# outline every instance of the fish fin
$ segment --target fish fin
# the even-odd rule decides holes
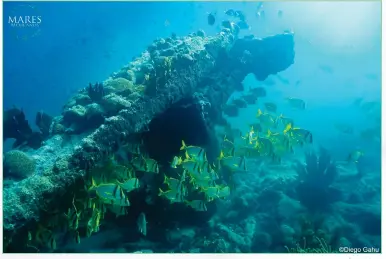
[[[289,123],[284,130],[283,133],[286,133],[292,129],[292,127],[291,123]]]
[[[183,139],[182,141],[182,145],[180,149],[180,150],[184,150],[186,147],[186,145]]]
[[[258,109],[258,111],[256,117],[258,117],[262,115],[262,113],[261,109]]]
[[[186,160],[190,160],[191,158],[186,150],[185,154],[185,158]]]

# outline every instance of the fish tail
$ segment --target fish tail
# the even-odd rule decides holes
[[[162,196],[164,193],[165,192],[161,190],[163,189],[159,188],[159,192],[158,196]]]
[[[257,117],[258,117],[262,115],[262,112],[259,108],[256,116]]]
[[[286,133],[292,129],[292,127],[291,123],[289,123],[284,130],[283,133]]]
[[[182,141],[182,145],[180,149],[180,150],[184,150],[186,147],[186,145],[183,139]]]

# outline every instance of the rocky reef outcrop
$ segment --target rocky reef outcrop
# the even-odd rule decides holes
[[[242,90],[242,81],[247,74],[253,73],[258,80],[264,80],[268,75],[278,73],[294,63],[294,38],[292,33],[285,33],[261,39],[250,37],[239,39],[229,30],[223,30],[218,35],[210,37],[194,34],[184,37],[175,37],[155,40],[141,55],[103,82],[93,84],[79,91],[64,107],[62,115],[52,119],[49,129],[45,123],[41,123],[45,133],[51,136],[34,155],[39,172],[13,185],[4,188],[4,238],[5,251],[18,251],[19,242],[26,239],[27,229],[41,219],[43,215],[56,210],[64,204],[70,204],[73,197],[69,194],[83,178],[87,171],[112,153],[117,152],[120,142],[125,141],[131,134],[144,132],[149,135],[147,147],[150,155],[162,163],[171,160],[174,149],[179,150],[180,139],[164,139],[162,143],[151,146],[152,140],[164,132],[174,130],[174,135],[185,133],[184,137],[191,138],[189,143],[196,144],[199,140],[207,143],[197,143],[209,146],[211,140],[210,130],[213,125],[226,123],[222,116],[221,107],[235,90]],[[72,148],[62,152],[55,152],[56,140],[60,137],[63,141],[70,139]],[[174,110],[182,110],[177,116]],[[63,144],[58,145],[63,148]]]

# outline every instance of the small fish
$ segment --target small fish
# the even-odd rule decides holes
[[[350,134],[350,135],[354,133],[354,130],[352,126],[342,123],[335,123],[335,125],[334,125],[337,130],[342,133],[346,134]]]
[[[349,162],[354,161],[352,162],[359,163],[357,162],[361,159],[360,158],[364,156],[364,153],[361,151],[355,150],[357,151],[352,151],[354,152],[350,153],[347,159]]]
[[[230,187],[228,186],[224,186],[224,187],[219,189],[218,194],[217,194],[219,198],[225,198],[229,196],[230,194]]]
[[[139,180],[138,178],[131,178],[122,183],[117,180],[117,182],[120,187],[127,192],[130,192],[134,190],[139,188],[140,187]]]
[[[243,99],[233,99],[232,104],[236,105],[239,108],[246,108],[248,107],[248,103]]]
[[[233,171],[247,171],[246,162],[246,161],[245,157],[225,157],[223,153],[224,152],[221,152],[219,157],[218,160],[220,160],[220,165],[224,167],[226,167],[232,170]]]
[[[200,163],[196,161],[189,159],[187,159],[182,162],[182,167],[191,174],[199,175],[201,174],[201,170]]]
[[[226,157],[227,156],[234,156],[235,148],[235,147],[234,143],[227,139],[225,135],[224,138],[224,139],[222,143],[221,144],[221,148],[223,151]]]
[[[219,189],[217,186],[215,187],[202,188],[202,190],[205,194],[205,196],[206,198],[209,202],[214,200],[215,199],[219,198],[218,193],[219,193]]]
[[[276,118],[271,114],[267,113],[263,113],[259,108],[256,116],[259,120],[261,125],[267,128],[276,128],[277,126],[277,118]]]
[[[288,85],[290,84],[290,81],[286,78],[278,74],[276,74],[276,78],[282,83]]]
[[[227,104],[222,107],[223,109],[224,114],[230,117],[237,117],[239,114],[239,109],[237,105],[233,104]]]
[[[288,134],[290,138],[291,139],[302,146],[304,143],[308,143],[312,144],[313,142],[313,137],[311,132],[305,129],[291,127],[293,126],[290,124],[288,124],[284,130],[283,132],[284,134]]]
[[[75,234],[75,242],[78,244],[80,244],[80,236],[78,231],[76,231]]]
[[[193,200],[191,201],[185,201],[186,204],[192,208],[197,211],[207,211],[207,208],[205,202],[201,200]]]
[[[234,16],[238,18],[242,21],[245,21],[245,16],[244,12],[240,11],[241,10],[236,10],[234,14]]]
[[[282,18],[283,14],[283,11],[281,10],[279,10],[277,14],[279,18]]]
[[[178,165],[181,165],[182,161],[182,158],[180,157],[174,156],[174,157],[171,163],[171,167],[173,168],[177,168]]]
[[[30,231],[28,231],[28,241],[32,241],[32,235]]]
[[[256,132],[262,132],[262,127],[260,123],[251,123],[253,124],[249,124],[249,128],[254,128],[252,129]]]
[[[170,190],[164,191],[161,189],[159,189],[159,193],[158,196],[163,197],[164,197],[169,200],[169,201],[173,203],[178,202],[183,202],[183,193],[182,193],[178,190]]]
[[[159,172],[159,166],[157,161],[153,159],[149,158],[147,158],[145,159],[146,163],[146,172],[158,174]]]
[[[266,109],[270,112],[276,113],[277,109],[277,105],[271,102],[265,102],[264,105]]]
[[[145,158],[143,156],[139,156],[134,158],[133,158],[131,162],[131,163],[136,170],[139,171],[146,172],[147,168],[147,164]]]
[[[268,132],[267,138],[268,138],[272,141],[274,154],[274,158],[276,158],[276,160],[280,160],[279,157],[287,153],[294,153],[292,146],[289,139],[286,135],[278,133],[273,133],[269,131]]]
[[[253,146],[254,147],[248,146],[243,146],[238,148],[237,148],[234,156],[239,157],[257,158],[261,157],[261,155],[259,150]]]
[[[142,144],[134,143],[129,143],[122,147],[124,150],[128,152],[133,154],[140,155],[143,153],[143,148]]]
[[[201,165],[200,175],[196,175],[192,174],[191,176],[195,178],[196,179],[202,179],[200,180],[206,179],[217,180],[218,178],[218,176],[214,169],[213,169],[209,163],[209,162],[206,161],[203,165]]]
[[[257,134],[255,132],[253,127],[251,127],[250,131],[244,136],[240,136],[247,141],[246,144],[252,144],[253,142],[253,141],[257,140]]]
[[[215,13],[212,13],[212,12],[208,14],[207,19],[208,25],[212,26],[213,25],[214,25],[216,20]]]
[[[198,162],[203,162],[207,160],[206,153],[204,149],[200,147],[194,146],[187,146],[184,141],[183,139],[182,141],[182,145],[180,149],[181,151],[185,150],[186,151],[186,155],[191,159]]]
[[[233,9],[229,9],[224,12],[226,15],[234,17],[236,14],[235,10]]]
[[[301,110],[305,110],[306,106],[306,104],[304,100],[297,98],[288,97],[287,99],[286,97],[286,99],[291,107]]]
[[[127,207],[116,206],[114,205],[106,205],[107,210],[108,210],[114,214],[115,214],[116,217],[125,215],[129,214],[127,212]]]
[[[259,18],[264,19],[265,17],[265,11],[263,10],[256,13],[257,18]]]
[[[256,148],[259,152],[261,156],[269,156],[269,157],[273,156],[274,152],[274,149],[273,144],[270,139],[262,137],[259,137],[256,141],[255,146],[255,150]]]
[[[237,25],[237,24],[228,20],[223,20],[225,21],[222,21],[221,25],[225,28],[226,28],[232,31],[233,33],[238,34],[238,33],[240,29]]]
[[[293,128],[294,124],[294,120],[283,116],[283,114],[281,114],[278,118],[279,121],[281,121],[282,125],[286,126],[290,124]]]
[[[214,181],[208,176],[209,177],[201,178],[197,179],[193,177],[191,178],[190,182],[194,187],[195,189],[204,188],[213,187],[214,185]]]
[[[180,188],[181,182],[180,180],[174,178],[168,177],[165,175],[164,176],[164,183],[168,185],[168,187],[172,190],[178,190]]]
[[[267,94],[265,88],[261,87],[257,87],[255,88],[251,88],[250,87],[249,92],[253,94],[257,97],[266,97]]]
[[[249,105],[253,105],[256,104],[257,100],[258,100],[257,96],[256,96],[252,94],[247,94],[240,97]]]
[[[112,183],[96,185],[93,179],[92,180],[92,185],[89,190],[90,191],[95,191],[97,196],[105,203],[117,205],[122,206],[130,206],[130,203],[124,193],[122,188],[117,184]]]
[[[78,213],[76,208],[75,205],[75,196],[72,203],[73,207],[74,208],[70,208],[69,207],[67,215],[65,212],[64,215],[66,216],[68,223],[68,225],[69,229],[73,230],[77,230],[78,229],[81,212]]]
[[[56,241],[56,239],[54,235],[52,235],[49,241],[49,246],[52,250],[56,250],[57,246]]]
[[[135,157],[131,162],[131,163],[134,167],[136,170],[144,172],[154,173],[158,174],[159,172],[159,168],[158,163],[156,160],[149,158],[145,158],[142,156],[138,157]]]
[[[133,178],[134,174],[135,174],[134,170],[135,169],[131,166],[115,165],[114,168],[114,174],[118,176],[119,178],[124,179],[128,179]]]
[[[334,70],[331,66],[327,65],[323,65],[321,64],[317,67],[319,67],[319,69],[326,73],[333,74],[334,72]]]
[[[137,224],[139,232],[145,236],[147,235],[147,226],[146,217],[144,213],[140,213],[139,217],[138,215]]]
[[[87,225],[87,237],[89,237],[91,236],[93,232],[97,232],[99,231],[101,215],[102,214],[100,210],[98,209],[94,209],[92,213],[92,215],[90,219],[88,220]]]
[[[164,25],[166,27],[168,27],[170,24],[171,23],[167,20],[165,20]]]

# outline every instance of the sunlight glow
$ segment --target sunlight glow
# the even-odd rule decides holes
[[[308,35],[314,35],[310,39],[312,43],[317,42],[335,47],[373,47],[368,45],[371,40],[378,35],[381,29],[380,10],[381,2],[314,2],[308,3],[301,2],[297,3],[286,3],[283,9],[288,10],[292,17],[302,17],[302,19],[290,19],[294,21],[300,21],[295,26],[295,32],[297,28],[303,31],[306,29]]]

